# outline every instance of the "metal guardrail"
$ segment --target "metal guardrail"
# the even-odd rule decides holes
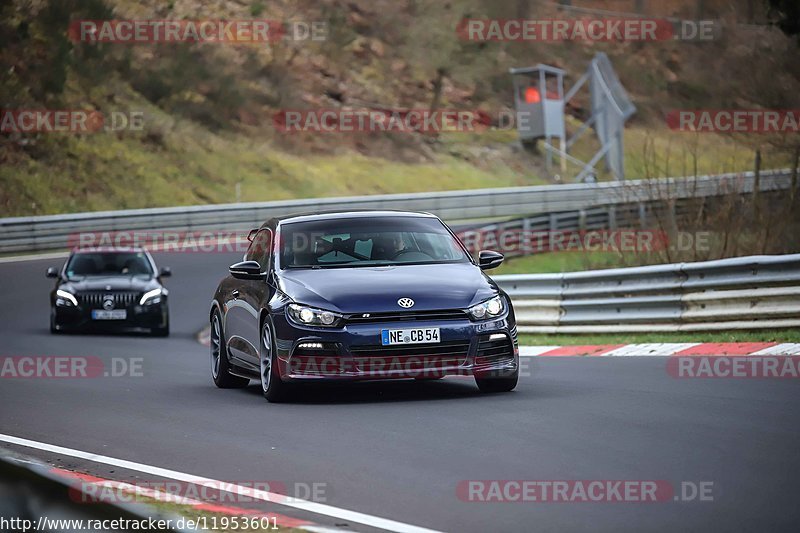
[[[212,230],[242,229],[257,226],[270,217],[299,212],[315,212],[327,210],[374,209],[400,209],[432,212],[449,221],[489,218],[500,219],[536,214],[574,211],[617,204],[724,195],[734,192],[744,193],[753,192],[756,180],[752,172],[688,178],[670,178],[631,181],[502,188],[430,193],[399,194],[179,207],[98,212],[0,219],[0,253],[68,248],[69,236],[84,232],[150,230]],[[758,181],[760,191],[784,190],[791,186],[791,169],[762,172]]]
[[[519,329],[520,333],[592,333],[609,332],[698,331],[800,327],[800,254],[770,256],[753,256],[711,261],[552,274],[499,275],[492,277],[513,299]]]
[[[53,473],[46,465],[33,463],[25,459],[12,460],[8,457],[0,457],[0,525],[3,531],[44,531],[50,533],[73,533],[77,531],[94,531],[99,529],[89,525],[105,521],[129,524],[139,523],[140,527],[125,528],[124,531],[146,530],[149,520],[164,520],[160,531],[180,533],[188,533],[189,529],[176,527],[181,522],[177,515],[167,514],[157,508],[141,503],[125,503],[104,501],[87,492],[81,483],[73,483]]]

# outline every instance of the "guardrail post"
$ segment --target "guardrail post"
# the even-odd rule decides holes
[[[638,205],[638,209],[639,223],[640,229],[646,229],[647,225],[647,207],[642,201]]]
[[[580,209],[578,215],[578,229],[583,232],[586,228],[587,213],[585,209]]]
[[[522,245],[521,248],[522,252],[526,255],[531,253],[531,242],[530,244],[531,236],[531,223],[530,218],[527,217],[522,220],[522,230],[519,238]]]
[[[608,207],[608,226],[609,230],[617,230],[617,219],[616,206],[613,205]]]
[[[551,235],[556,231],[558,230],[558,224],[559,214],[557,213],[551,213],[549,216],[549,231]]]

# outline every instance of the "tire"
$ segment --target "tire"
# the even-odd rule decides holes
[[[214,310],[211,320],[210,347],[211,363],[211,371],[212,379],[218,388],[241,388],[246,387],[249,383],[249,379],[231,375],[229,371],[230,369],[221,321],[218,310]]]
[[[169,321],[164,327],[153,328],[151,331],[152,335],[158,337],[168,337],[170,333]]]
[[[475,376],[476,383],[480,391],[484,393],[491,393],[508,392],[512,390],[517,386],[519,373],[519,366],[512,372],[514,373],[493,377],[481,377]]]
[[[269,322],[266,319],[262,325],[261,332],[260,352],[259,356],[260,362],[260,382],[262,393],[267,400],[272,403],[279,403],[284,401],[288,398],[290,390],[290,385],[281,379],[277,363],[277,357],[274,340],[272,337],[272,330]]]
[[[55,312],[52,308],[51,310],[50,321],[50,327],[49,325],[50,333],[53,334],[59,334],[62,332],[57,328],[55,318]]]

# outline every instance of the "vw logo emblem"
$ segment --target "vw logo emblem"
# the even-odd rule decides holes
[[[115,303],[113,299],[114,298],[109,295],[107,295],[104,299],[103,303],[102,305],[105,310],[110,310],[114,309],[115,305]]]
[[[397,302],[399,306],[403,307],[404,308],[410,308],[414,305],[415,301],[409,298],[400,298]]]

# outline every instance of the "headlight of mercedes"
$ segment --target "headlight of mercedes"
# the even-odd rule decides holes
[[[77,300],[73,294],[67,291],[60,289],[56,290],[56,306],[78,306]]]
[[[298,304],[292,303],[287,306],[287,314],[291,321],[300,325],[308,326],[335,327],[339,325],[343,317],[341,314],[325,310],[313,308]]]
[[[156,304],[161,303],[162,297],[167,295],[166,290],[161,288],[157,288],[144,293],[139,302],[139,305],[152,305]]]
[[[494,318],[502,315],[505,311],[505,305],[502,297],[499,295],[473,306],[468,309],[470,316],[475,320],[484,320]]]

